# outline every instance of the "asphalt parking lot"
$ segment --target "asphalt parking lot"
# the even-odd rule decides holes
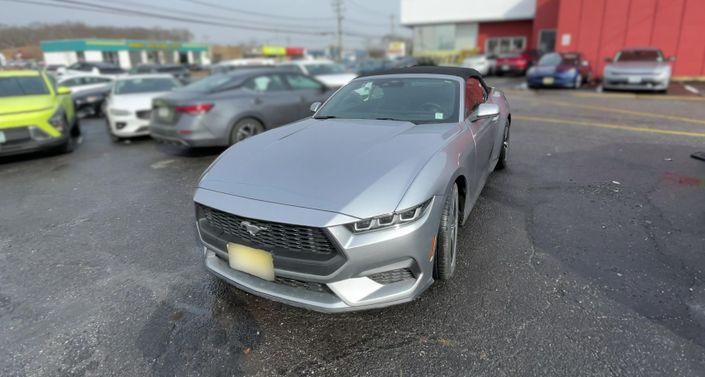
[[[705,149],[705,98],[698,97],[633,96],[628,94],[557,90],[532,91],[515,89],[520,78],[490,79],[508,90],[513,116],[509,169],[492,176],[467,224],[461,229],[459,266],[451,282],[433,285],[422,297],[410,304],[360,313],[326,315],[271,302],[234,289],[206,273],[194,240],[192,194],[199,175],[222,150],[187,151],[141,139],[128,143],[111,144],[102,119],[83,120],[84,141],[73,154],[12,157],[0,160],[0,340],[0,376],[159,376],[304,375],[333,376],[704,376],[705,368],[705,163],[688,157],[692,152]]]

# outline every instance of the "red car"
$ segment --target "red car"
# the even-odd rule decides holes
[[[498,75],[501,75],[509,73],[517,73],[524,75],[530,67],[531,67],[541,58],[541,53],[537,50],[523,50],[525,51],[502,54],[496,59],[496,70]]]

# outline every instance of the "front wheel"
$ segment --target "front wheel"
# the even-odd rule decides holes
[[[578,74],[575,79],[574,87],[575,89],[579,89],[581,87],[583,80],[582,75]]]
[[[501,148],[502,148],[499,157],[498,161],[495,167],[495,170],[501,170],[506,168],[508,163],[508,154],[509,146],[510,130],[509,121],[504,129],[504,133],[503,140]]]
[[[434,266],[434,279],[439,280],[446,281],[450,279],[454,272],[456,264],[457,244],[457,238],[459,219],[458,185],[454,184],[452,189],[446,200],[444,208],[442,213],[438,236],[436,255]]]

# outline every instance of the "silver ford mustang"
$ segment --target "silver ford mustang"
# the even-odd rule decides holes
[[[323,104],[313,103],[314,116],[261,134],[238,143],[226,151],[204,172],[195,195],[197,227],[207,269],[224,280],[248,292],[289,304],[325,312],[339,312],[383,307],[413,300],[436,280],[448,280],[453,274],[456,264],[458,226],[467,219],[491,171],[506,167],[511,119],[507,100],[501,91],[487,86],[477,70],[445,67],[411,67],[354,79]]]

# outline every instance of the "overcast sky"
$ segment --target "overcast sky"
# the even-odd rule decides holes
[[[0,24],[23,25],[35,22],[54,23],[73,21],[94,25],[129,26],[159,26],[163,28],[187,28],[193,32],[195,41],[229,44],[254,41],[261,43],[317,48],[328,46],[335,41],[334,35],[314,35],[302,33],[334,33],[336,25],[332,0],[157,0],[0,0]],[[399,26],[399,16],[400,0],[342,0],[344,4],[344,31],[355,35],[344,36],[344,46],[357,48],[364,47],[369,36],[378,37],[390,32],[391,26],[390,15],[394,15],[395,31],[408,37],[411,30]],[[85,8],[88,3],[106,7],[119,7],[176,18],[190,18],[199,22],[212,22],[227,25],[231,27],[200,24],[179,20],[110,13],[98,13],[75,8]],[[270,29],[280,29],[280,31],[253,30],[253,28]],[[52,3],[59,7],[28,3]]]

